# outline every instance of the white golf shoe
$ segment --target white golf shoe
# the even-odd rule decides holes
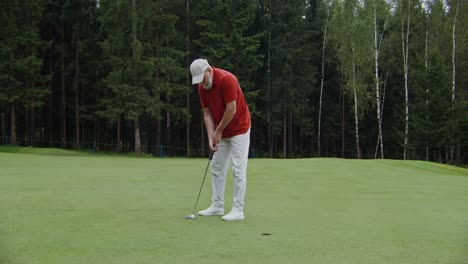
[[[230,212],[222,217],[222,220],[226,221],[230,221],[243,220],[245,218],[244,215],[243,211],[238,209],[232,209],[231,212]]]
[[[202,216],[219,216],[224,214],[224,210],[223,208],[219,208],[212,205],[210,207],[204,210],[200,211],[199,210],[199,215]]]

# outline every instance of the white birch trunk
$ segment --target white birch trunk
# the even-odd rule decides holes
[[[321,120],[322,106],[323,90],[325,74],[325,52],[327,36],[328,27],[328,23],[330,11],[330,7],[327,7],[327,16],[325,22],[324,34],[323,38],[322,47],[322,56],[321,75],[320,94],[319,101],[319,105],[318,126],[318,131],[317,135],[318,135],[317,141],[318,151],[318,157],[322,156],[321,155]]]
[[[360,152],[359,135],[359,121],[358,104],[358,100],[356,84],[356,73],[355,56],[354,58],[355,52],[354,44],[353,42],[352,55],[352,61],[353,81],[354,102],[355,126],[355,137],[356,149],[357,159],[361,158]]]
[[[459,7],[459,0],[457,2],[457,6],[455,12],[454,20],[453,25],[453,38],[452,36],[453,41],[452,62],[453,69],[452,90],[452,107],[454,111],[455,106],[456,86],[456,24],[458,13]],[[454,147],[453,143],[450,149],[450,158],[453,163],[454,160]]]
[[[427,80],[428,72],[428,47],[429,27],[429,21],[427,17],[426,31],[425,48],[425,76]],[[426,102],[425,100],[426,109],[428,109],[428,100],[429,90],[426,81],[426,91],[425,89],[426,97]],[[428,143],[426,143],[425,156],[425,160],[428,161],[429,159],[429,148]],[[429,118],[427,114],[426,115],[426,120],[427,122]]]
[[[408,0],[408,9],[406,31],[406,37],[405,35],[403,13],[403,0],[402,3],[402,17],[401,24],[402,28],[401,32],[402,38],[402,47],[404,67],[404,72],[405,94],[405,129],[404,144],[403,159],[406,160],[407,156],[409,140],[409,97],[408,76],[409,64],[408,60],[409,56],[408,55],[409,51],[410,19],[410,14],[411,0]]]
[[[374,43],[375,65],[375,75],[376,95],[377,111],[378,133],[378,141],[380,144],[380,148],[381,158],[384,159],[383,142],[382,128],[381,111],[381,100],[380,95],[379,72],[379,40],[378,35],[377,12],[377,6],[378,5],[374,4]]]
[[[452,104],[456,103],[455,102],[456,86],[456,41],[456,24],[458,13],[459,5],[459,1],[457,1],[457,5],[456,9],[455,14],[453,25],[453,42],[452,61],[453,70],[452,89]]]

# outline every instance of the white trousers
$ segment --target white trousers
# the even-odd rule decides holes
[[[214,154],[211,164],[212,180],[212,193],[213,191],[212,202],[213,206],[220,208],[224,208],[224,201],[225,185],[230,162],[232,165],[233,177],[234,183],[233,208],[242,211],[244,207],[244,200],[246,188],[248,155],[250,142],[250,128],[246,133],[229,138],[222,139],[218,145],[218,149]]]

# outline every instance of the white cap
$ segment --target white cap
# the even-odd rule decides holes
[[[210,67],[210,66],[207,60],[203,59],[196,59],[198,60],[194,60],[190,66],[190,69],[192,77],[192,84],[197,84],[203,81],[204,75],[205,70]]]

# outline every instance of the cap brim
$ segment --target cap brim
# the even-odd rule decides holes
[[[201,82],[202,82],[204,76],[203,72],[202,74],[192,77],[192,84],[197,84]]]

